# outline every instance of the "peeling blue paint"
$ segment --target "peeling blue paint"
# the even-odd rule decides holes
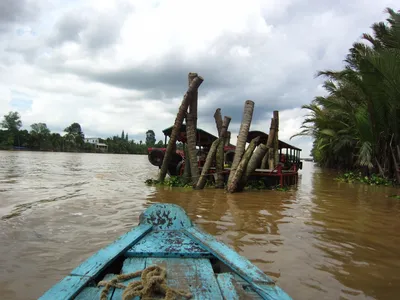
[[[140,216],[140,224],[105,248],[100,250],[72,271],[71,274],[56,284],[42,296],[39,300],[60,299],[96,299],[101,292],[101,288],[96,287],[96,283],[104,278],[112,278],[115,274],[136,272],[154,264],[164,266],[167,272],[167,284],[172,287],[190,291],[193,295],[192,299],[258,299],[291,300],[289,296],[276,285],[274,281],[248,260],[237,253],[229,247],[208,234],[203,232],[193,224],[181,207],[173,204],[155,204],[145,210]],[[123,290],[116,289],[109,292],[109,299],[120,299]]]

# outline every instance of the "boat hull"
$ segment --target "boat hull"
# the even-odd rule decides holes
[[[203,231],[193,224],[181,207],[173,204],[154,204],[145,210],[140,217],[139,225],[108,246],[100,250],[77,267],[67,276],[47,291],[39,299],[43,300],[56,299],[99,299],[104,287],[98,285],[101,280],[109,280],[119,274],[129,274],[156,265],[165,269],[167,274],[166,280],[167,285],[173,288],[187,290],[195,299],[291,299],[276,283],[247,259],[241,256],[229,247]],[[108,293],[108,299],[121,299],[123,289],[112,287]],[[137,277],[129,280],[125,283],[141,279]]]

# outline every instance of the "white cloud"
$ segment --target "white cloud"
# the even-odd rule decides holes
[[[345,55],[353,42],[374,23],[385,19],[384,8],[388,6],[397,9],[395,1],[385,0],[379,2],[357,0],[349,2],[282,0],[212,1],[208,0],[196,3],[181,0],[141,1],[48,1],[15,0],[12,6],[6,6],[0,16],[0,111],[4,114],[15,107],[15,95],[24,94],[24,101],[18,105],[33,104],[21,112],[25,129],[33,122],[46,122],[53,131],[60,131],[73,122],[79,122],[87,135],[105,137],[120,133],[123,129],[136,139],[143,139],[146,129],[154,129],[157,139],[163,139],[161,130],[172,125],[180,102],[187,87],[187,72],[195,71],[205,78],[199,92],[199,127],[215,133],[213,115],[216,108],[221,107],[222,113],[232,116],[233,142],[239,129],[244,101],[250,99],[256,102],[253,128],[268,131],[272,110],[280,110],[280,138],[304,149],[303,155],[308,156],[312,140],[297,138],[289,141],[289,137],[298,131],[305,113],[300,107],[325,91],[320,87],[321,80],[313,78],[318,69],[340,68]]]

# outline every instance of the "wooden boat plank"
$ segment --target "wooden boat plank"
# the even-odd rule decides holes
[[[139,271],[140,271],[146,268],[146,258],[142,258],[137,257],[133,258],[129,258],[125,259],[121,272],[121,274],[126,274],[133,273]],[[113,297],[111,299],[115,300],[119,300],[122,299],[123,290],[121,289],[116,288],[114,291]],[[140,280],[140,276],[139,276],[121,283],[127,286],[130,282],[138,280]],[[141,297],[136,297],[131,300],[139,300],[140,298]]]
[[[140,224],[148,224],[152,226],[154,230],[180,230],[186,228],[192,227],[194,225],[188,216],[187,216],[185,211],[180,206],[171,204],[158,204],[149,207],[141,214],[139,220]]]
[[[217,275],[217,281],[220,288],[223,299],[235,300],[238,299],[260,299],[262,298],[255,293],[250,293],[245,291],[239,282],[236,281],[234,277],[231,273],[221,273]]]
[[[100,295],[103,288],[104,287],[86,287],[78,296],[73,299],[76,300],[98,300],[100,299]],[[110,289],[108,298],[106,299],[113,299],[109,296],[112,295],[113,289]]]
[[[91,281],[91,277],[77,276],[73,276],[69,275],[64,278],[55,285],[41,296],[38,300],[71,299],[77,295],[78,291],[90,281]]]
[[[139,225],[139,226],[125,234],[108,246],[100,250],[71,272],[71,275],[89,276],[90,277],[94,276],[104,269],[106,267],[112,263],[120,254],[128,249],[139,240],[153,228],[149,225]]]
[[[103,286],[97,287],[87,287],[82,290],[82,292],[78,293],[80,294],[73,299],[75,300],[98,300],[100,299],[101,291],[102,291],[104,287]],[[104,278],[103,280],[110,280],[116,276],[115,274],[107,274]],[[111,288],[109,292],[107,300],[108,299],[112,300],[113,291],[114,293],[114,288]]]
[[[148,256],[157,257],[211,257],[213,256],[181,231],[153,231],[144,237],[124,254],[128,257],[150,257]]]
[[[273,281],[247,259],[241,256],[231,248],[216,239],[212,236],[204,232],[199,231],[196,227],[192,227],[185,230],[188,236],[196,241],[200,245],[221,260],[230,267],[236,272],[248,281],[256,281],[266,283],[274,283]]]
[[[257,294],[250,284],[238,275],[236,274],[232,274],[235,281],[245,290],[246,294],[250,296],[252,300],[253,299],[264,299],[258,294]]]
[[[193,238],[198,243],[223,262],[241,277],[247,281],[264,299],[277,299],[281,300],[288,299],[292,299],[281,289],[275,285],[275,282],[254,265],[246,258],[241,256],[231,248],[216,239],[207,233],[199,231],[196,227],[192,227],[185,230],[189,237]]]
[[[101,288],[95,286],[99,275],[107,272],[116,272],[131,273],[145,268],[157,264],[165,267],[167,272],[167,284],[174,288],[179,288],[192,293],[194,299],[222,299],[220,286],[238,283],[237,293],[241,292],[240,286],[252,299],[257,299],[256,294],[263,299],[276,300],[291,300],[288,295],[275,285],[274,281],[248,260],[237,253],[231,248],[194,226],[181,207],[171,204],[154,204],[141,214],[139,226],[123,235],[113,243],[97,252],[76,268],[67,276],[43,294],[40,300],[65,299],[72,299],[78,295],[82,299],[101,292]],[[127,250],[131,248],[148,234],[153,230],[166,231],[159,234],[165,238],[166,243],[173,243],[174,251],[169,251],[159,245],[157,249],[168,254],[183,250],[190,251],[181,243],[172,241],[182,233],[198,246],[202,248],[225,264],[232,272],[234,281],[221,275],[215,275],[209,258],[165,257],[125,257]],[[123,291],[119,289],[110,291],[109,298],[118,299]],[[194,244],[184,238],[182,243],[189,247]],[[150,241],[143,244],[144,249],[150,249]],[[167,231],[179,230],[179,233],[169,235]],[[153,250],[156,243],[153,238]],[[231,298],[228,293],[224,298]]]
[[[146,266],[157,265],[164,267],[167,273],[167,285],[171,287],[188,291],[193,294],[191,299],[212,299],[214,300],[223,299],[210,262],[208,259],[202,258],[195,259],[193,258],[146,258]]]

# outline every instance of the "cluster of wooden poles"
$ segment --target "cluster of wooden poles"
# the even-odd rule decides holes
[[[245,101],[243,114],[233,161],[231,166],[227,184],[224,184],[224,146],[229,138],[229,133],[228,128],[232,117],[226,116],[222,117],[220,108],[217,109],[214,116],[218,133],[218,138],[212,144],[210,148],[204,165],[200,175],[197,157],[196,143],[197,123],[198,89],[204,80],[204,79],[196,73],[189,73],[188,78],[189,86],[187,91],[184,96],[178,111],[163,161],[159,174],[158,181],[163,182],[167,173],[168,168],[183,121],[186,119],[186,153],[185,176],[195,189],[204,189],[212,162],[215,160],[216,164],[215,171],[216,177],[215,184],[216,188],[225,188],[230,193],[242,191],[243,190],[250,176],[260,164],[262,168],[266,168],[267,163],[272,170],[278,159],[278,138],[279,116],[278,111],[274,111],[274,116],[271,120],[271,124],[268,139],[265,144],[259,142],[260,136],[252,139],[246,150],[246,143],[253,115],[254,107],[254,102],[250,100]]]

